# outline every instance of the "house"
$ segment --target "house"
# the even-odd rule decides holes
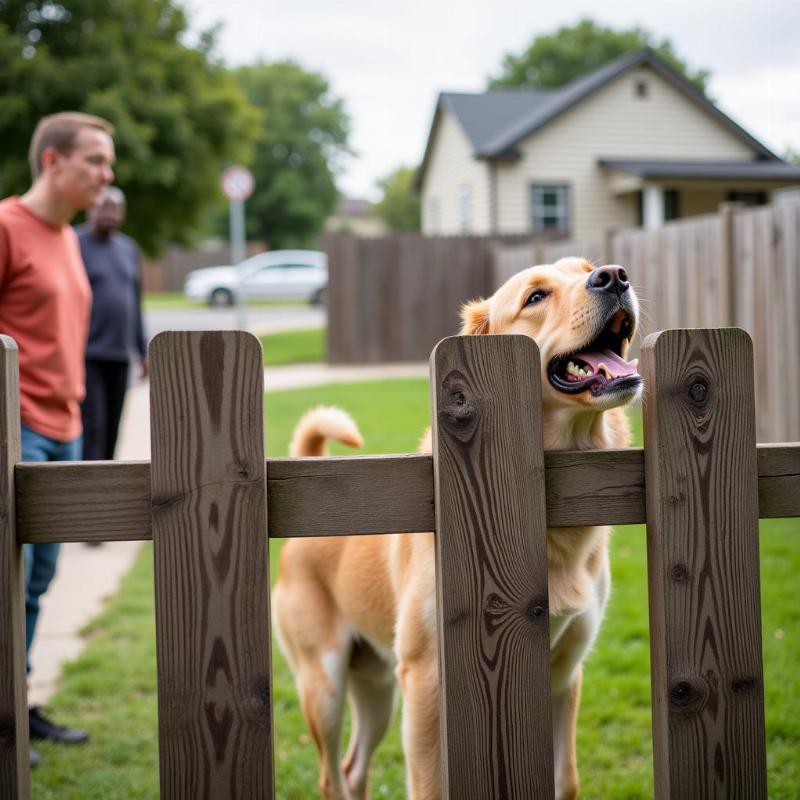
[[[543,233],[583,241],[600,239],[609,229],[642,225],[651,229],[670,219],[717,211],[723,201],[739,201],[749,204],[768,203],[775,191],[800,184],[800,168],[782,160],[725,114],[652,51],[645,50],[622,57],[561,88],[549,90],[503,90],[474,94],[440,93],[416,184],[421,193],[423,233],[432,234],[500,234]]]
[[[388,231],[387,227],[375,214],[373,204],[368,201],[360,199],[341,197],[334,212],[325,222],[324,230],[333,233],[344,233],[356,235],[362,237],[374,237],[386,235]]]

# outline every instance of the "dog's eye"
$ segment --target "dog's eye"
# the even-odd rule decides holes
[[[532,305],[540,302],[547,297],[547,293],[542,290],[534,290],[528,297],[525,303],[525,306]]]

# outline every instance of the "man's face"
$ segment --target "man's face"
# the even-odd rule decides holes
[[[88,209],[95,205],[106,186],[110,184],[114,177],[112,168],[115,158],[114,144],[110,136],[102,130],[86,126],[78,131],[72,151],[67,156],[53,149],[48,158],[52,177],[55,187],[63,197],[76,211]]]
[[[95,232],[102,235],[107,235],[120,228],[125,218],[126,205],[122,194],[113,187],[103,190],[96,206],[89,210],[87,215]]]

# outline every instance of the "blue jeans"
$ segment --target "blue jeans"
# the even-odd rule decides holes
[[[25,543],[24,548],[24,559],[26,602],[26,668],[30,672],[28,656],[33,639],[39,614],[40,598],[45,592],[55,574],[60,543],[49,543],[33,544]],[[66,442],[57,441],[43,435],[22,424],[21,429],[21,460],[28,462],[65,461],[80,461],[82,456],[82,437]]]

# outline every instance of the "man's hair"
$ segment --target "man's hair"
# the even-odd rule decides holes
[[[73,149],[78,132],[83,128],[88,127],[98,129],[110,135],[114,134],[114,128],[109,122],[99,117],[79,112],[62,112],[42,118],[37,125],[32,138],[29,151],[29,161],[32,176],[34,180],[39,176],[42,170],[42,153],[49,147],[53,147],[65,156],[69,156]]]

